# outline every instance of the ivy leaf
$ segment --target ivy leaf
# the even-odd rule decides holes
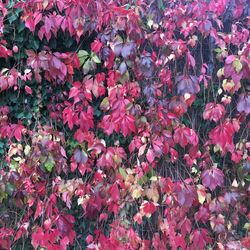
[[[202,183],[205,187],[209,188],[211,191],[215,190],[216,187],[221,186],[223,185],[224,181],[224,175],[222,171],[215,166],[214,165],[211,169],[205,170],[203,171],[201,175]]]
[[[125,170],[121,167],[119,167],[119,172],[123,179],[126,180],[127,176],[127,174]]]
[[[77,163],[81,164],[85,164],[87,162],[88,158],[88,156],[86,152],[82,150],[78,149],[76,150],[75,150],[74,154],[74,158]]]
[[[190,207],[191,207],[195,198],[195,191],[194,187],[189,185],[185,185],[182,183],[177,183],[174,188],[174,192],[176,193],[176,197],[178,202],[181,206],[189,208]]]
[[[147,154],[146,152],[146,157],[149,163],[152,163],[154,161],[155,155],[153,150],[152,149],[148,149]]]
[[[177,93],[181,95],[185,95],[187,93],[192,94],[196,94],[200,91],[200,87],[198,83],[198,79],[197,76],[191,75],[189,76],[185,75],[181,75],[176,77],[177,89]]]
[[[205,111],[203,113],[203,119],[206,120],[208,119],[212,121],[218,122],[225,114],[225,110],[224,106],[220,104],[208,103],[207,105],[206,103]]]
[[[217,126],[211,131],[209,133],[209,138],[211,139],[212,143],[221,147],[222,152],[225,152],[226,150],[231,151],[234,149],[233,140],[233,136],[235,132],[235,128],[233,124],[229,121],[225,121],[224,123]]]
[[[135,44],[132,42],[127,42],[123,47],[121,51],[121,54],[123,58],[127,58],[134,53],[135,49]]]
[[[26,84],[25,88],[25,92],[29,94],[30,95],[32,95],[32,89],[28,86]]]
[[[241,94],[238,101],[237,107],[237,111],[240,112],[244,112],[248,115],[250,112],[250,95],[248,94]]]
[[[101,62],[99,58],[95,53],[92,57],[92,59],[95,63],[100,64]]]
[[[208,243],[212,243],[212,240],[208,233],[208,230],[203,228],[199,228],[201,229],[196,229],[192,232],[190,236],[193,247],[192,249],[205,249],[205,245],[206,247]]]
[[[197,190],[198,200],[200,204],[203,204],[205,202],[206,198],[206,188],[205,190],[204,186],[200,185],[197,185]]]
[[[35,213],[34,218],[35,221],[40,215],[41,217],[43,210],[43,202],[39,199],[38,199]]]
[[[141,214],[146,216],[146,217],[150,218],[153,213],[156,212],[158,204],[157,206],[157,203],[150,202],[146,201],[144,201],[141,206],[140,208],[140,212]]]
[[[102,42],[100,42],[97,38],[95,41],[91,43],[91,50],[97,54],[99,52],[103,45]]]
[[[190,144],[194,145],[194,146],[198,144],[198,140],[199,140],[197,135],[195,131],[194,130],[187,127],[180,127],[176,129],[175,128],[174,136],[174,140],[175,142],[180,144],[183,148]]]
[[[45,168],[48,172],[52,172],[53,169],[55,165],[55,162],[53,158],[52,157],[48,157],[50,158],[45,162],[44,166]]]
[[[239,59],[237,59],[233,61],[233,66],[236,72],[238,73],[242,70],[243,66]]]
[[[80,65],[81,67],[89,56],[89,53],[87,51],[83,50],[79,50],[79,53],[78,51],[77,55],[80,61]]]
[[[111,197],[113,201],[118,201],[120,198],[120,194],[117,183],[114,183],[111,187],[109,192],[110,192]]]

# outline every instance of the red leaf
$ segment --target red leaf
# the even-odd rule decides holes
[[[152,202],[144,201],[141,206],[140,210],[142,214],[148,217],[149,217],[157,210],[157,206]]]
[[[143,145],[139,148],[138,154],[138,158],[139,157],[144,154],[147,144],[145,144]]]
[[[91,43],[91,50],[97,54],[99,52],[103,45],[102,42],[100,42],[97,38],[95,41]]]
[[[56,222],[56,225],[61,235],[65,236],[68,235],[73,228],[74,218],[73,216],[65,214],[62,215],[61,214]]]
[[[114,201],[118,201],[120,198],[120,194],[117,183],[114,183],[111,187],[109,191],[112,199]]]
[[[249,236],[245,236],[247,237],[242,238],[241,242],[244,247],[249,248],[250,248],[250,237]]]
[[[183,148],[187,146],[187,144],[191,144],[195,146],[196,145],[198,144],[198,137],[194,130],[186,127],[180,127],[176,129],[175,128],[174,136],[174,140],[175,142],[180,144]]]
[[[213,144],[218,145],[221,147],[223,153],[227,150],[231,152],[234,148],[233,140],[233,136],[236,130],[235,129],[234,125],[230,121],[226,121],[222,124],[221,124],[213,129],[213,130],[209,132],[209,137],[211,140]]]
[[[21,141],[22,139],[22,131],[24,128],[24,126],[22,125],[14,125],[14,137],[15,137],[17,141]]]
[[[42,228],[41,227],[37,227],[33,233],[32,232],[31,239],[32,239],[31,242],[32,246],[36,249],[39,247],[37,246],[43,246],[47,243],[45,243],[46,241],[44,237],[44,233]]]
[[[212,240],[208,233],[208,230],[203,228],[199,229],[197,229],[192,232],[190,237],[193,244],[192,244],[194,248],[192,249],[205,249],[205,245],[206,246],[210,243],[212,243]]]
[[[18,230],[15,236],[14,241],[16,241],[21,238],[24,234],[25,233],[29,232],[27,231],[29,224],[28,222],[24,223],[23,223]]]
[[[34,217],[34,221],[35,220],[40,216],[42,215],[43,211],[43,202],[39,199],[37,203],[36,210]]]
[[[225,114],[225,110],[224,106],[220,104],[208,103],[207,105],[206,103],[205,111],[203,113],[203,119],[206,120],[208,119],[212,121],[218,122]]]
[[[217,233],[221,233],[225,231],[225,217],[221,214],[217,215],[219,216],[213,215],[211,216],[210,221],[211,228]]]
[[[121,131],[124,137],[125,137],[133,132],[136,132],[135,122],[135,118],[131,115],[124,115],[122,119],[121,120]]]

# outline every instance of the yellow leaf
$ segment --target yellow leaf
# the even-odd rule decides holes
[[[133,199],[137,199],[141,197],[143,190],[140,186],[133,186],[133,190],[131,194]]]
[[[43,3],[43,8],[45,9],[48,5],[48,0],[44,0]]]
[[[224,74],[224,68],[220,68],[217,72],[217,77],[220,79]]]
[[[223,82],[222,86],[224,90],[224,91],[228,91],[228,92],[232,89],[234,88],[235,84],[233,80],[230,81],[226,79],[224,79]]]
[[[145,191],[145,193],[148,198],[149,199],[156,203],[157,203],[159,199],[159,195],[158,191],[156,187],[151,187],[153,188],[150,188]]]
[[[197,189],[198,187],[197,191],[199,203],[202,204],[205,202],[206,198],[206,192],[204,186],[200,185],[197,185]]]
[[[243,66],[240,61],[241,60],[237,59],[233,61],[233,66],[237,73],[238,73],[242,70]]]

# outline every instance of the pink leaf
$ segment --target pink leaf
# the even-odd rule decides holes
[[[148,149],[146,156],[147,159],[149,163],[152,163],[154,161],[155,155],[153,150],[152,149]]]
[[[29,86],[25,86],[25,89],[26,93],[30,94],[31,96],[32,94],[32,90]]]

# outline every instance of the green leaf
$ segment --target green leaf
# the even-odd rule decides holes
[[[122,168],[120,166],[119,171],[120,174],[124,180],[126,179],[127,175],[126,171]]]
[[[142,185],[148,182],[149,179],[147,175],[142,176],[140,179],[139,177],[138,184],[141,185]]]
[[[79,53],[78,51],[77,55],[80,61],[81,66],[82,66],[89,56],[89,53],[87,51],[83,50],[79,50]]]
[[[157,3],[158,7],[160,10],[164,10],[164,5],[162,0],[158,0]]]
[[[15,189],[15,186],[12,184],[8,182],[6,185],[6,193],[11,196],[13,193]]]
[[[95,54],[92,58],[93,61],[98,64],[101,63],[101,62],[98,56],[96,55]]]
[[[9,23],[11,24],[18,19],[19,16],[18,13],[17,14],[14,10],[13,12],[11,12],[9,17],[8,18]]]
[[[84,64],[83,67],[83,73],[86,74],[90,71],[93,70],[97,69],[96,68],[96,66],[95,62],[88,59]]]
[[[45,162],[44,166],[45,168],[48,172],[52,172],[53,168],[54,168],[55,162],[53,158],[52,157],[48,157],[50,158]]]
[[[25,29],[25,25],[24,22],[20,22],[17,27],[18,33],[20,33]]]
[[[242,70],[243,66],[239,59],[237,59],[233,61],[233,66],[237,73],[238,73]]]
[[[30,41],[30,46],[33,48],[31,49],[38,50],[39,46],[39,44],[40,44],[38,40],[36,40],[32,37],[29,41]]]
[[[7,193],[0,191],[0,203],[2,203],[4,199],[6,199],[8,197]]]

